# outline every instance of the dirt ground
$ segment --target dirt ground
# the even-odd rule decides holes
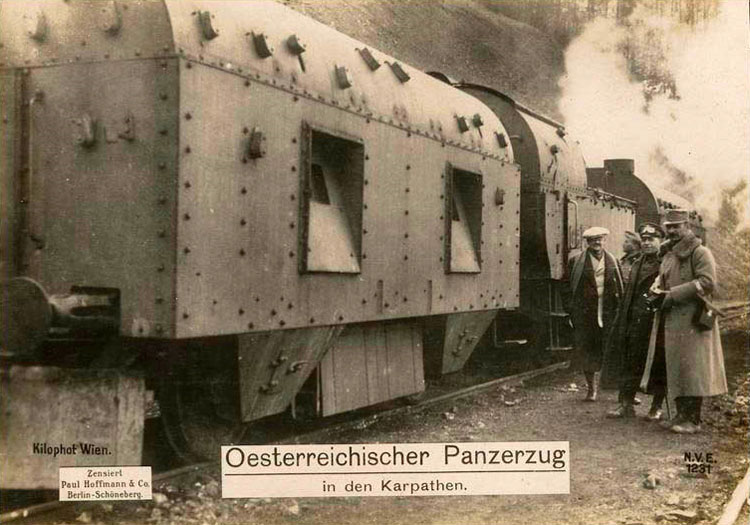
[[[581,378],[573,370],[563,370],[533,379],[518,388],[499,387],[476,396],[442,403],[402,416],[378,419],[332,436],[322,431],[309,442],[330,443],[383,442],[432,442],[569,440],[571,455],[571,489],[569,495],[517,496],[385,497],[221,500],[218,469],[175,484],[157,486],[155,500],[146,504],[99,504],[84,511],[71,507],[68,514],[47,523],[274,524],[516,524],[593,524],[714,523],[748,467],[748,424],[747,407],[750,379],[749,333],[745,330],[734,330],[723,334],[731,394],[710,400],[704,407],[704,431],[688,437],[670,433],[643,419],[615,420],[605,418],[606,411],[616,406],[616,392],[606,390],[598,403],[582,403],[583,392],[570,385],[581,386]],[[682,457],[686,451],[712,452],[715,459],[710,476],[689,474]],[[643,396],[645,402],[637,410],[639,417],[647,413],[649,400]],[[737,523],[748,523],[747,504]],[[649,474],[656,483],[655,489],[644,486]]]

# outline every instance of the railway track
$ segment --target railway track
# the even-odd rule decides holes
[[[354,412],[352,415],[317,421],[307,425],[302,431],[273,439],[264,444],[294,444],[314,441],[316,435],[322,431],[333,432],[366,427],[376,422],[401,415],[415,412],[440,402],[471,396],[501,385],[512,386],[534,377],[569,367],[570,361],[563,361],[544,367],[464,387],[450,392],[427,396],[416,401],[383,410],[367,409]],[[53,512],[64,507],[68,503],[55,500],[19,508],[0,514],[0,523],[19,522]],[[204,462],[171,469],[155,474],[152,481],[155,489],[160,484],[204,471],[215,465],[215,462]],[[101,502],[82,502],[75,503],[77,511],[82,511]]]

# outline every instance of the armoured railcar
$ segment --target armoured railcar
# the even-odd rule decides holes
[[[519,306],[520,175],[509,134],[497,116],[479,100],[274,2],[5,1],[0,6],[2,114],[2,243],[3,309],[9,316],[3,330],[3,455],[4,485],[20,488],[57,486],[50,459],[28,453],[28,442],[92,441],[92,422],[105,430],[99,444],[118,450],[117,463],[139,463],[144,387],[155,390],[170,441],[185,457],[215,455],[219,445],[239,439],[247,422],[287,410],[304,384],[310,387],[316,412],[327,415],[420,392],[427,374],[459,370],[498,311]],[[60,456],[59,464],[112,464],[112,457]],[[58,403],[39,403],[42,389],[58,397]],[[24,471],[50,472],[29,480]],[[127,398],[129,410],[110,410]],[[81,416],[81,396],[90,401]]]
[[[495,89],[468,83],[457,83],[457,87],[487,104],[506,126],[517,163],[521,166],[521,254],[520,313],[532,321],[530,328],[520,336],[532,339],[530,346],[538,351],[545,349],[553,350],[570,349],[566,336],[567,316],[563,309],[563,298],[566,292],[567,262],[572,255],[582,248],[582,232],[592,226],[604,226],[612,232],[606,248],[620,257],[624,231],[634,229],[636,203],[628,198],[591,187],[578,142],[569,135],[562,124],[528,109]],[[496,334],[503,332],[506,315],[501,315],[494,327]]]

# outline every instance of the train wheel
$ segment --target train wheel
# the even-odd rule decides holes
[[[171,447],[180,460],[187,463],[193,463],[197,461],[211,461],[220,457],[220,446],[241,443],[249,425],[239,419],[239,391],[234,368],[223,366],[215,360],[199,360],[189,357],[160,376],[158,391],[159,407],[166,437]]]

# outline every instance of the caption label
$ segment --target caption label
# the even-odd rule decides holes
[[[570,490],[570,469],[569,442],[487,442],[483,443],[362,444],[264,446],[222,446],[222,498],[269,497],[423,496],[452,495],[551,494],[568,494]]]
[[[151,467],[121,467],[61,467],[59,471],[59,501],[94,501],[117,500],[152,500],[152,480]]]

